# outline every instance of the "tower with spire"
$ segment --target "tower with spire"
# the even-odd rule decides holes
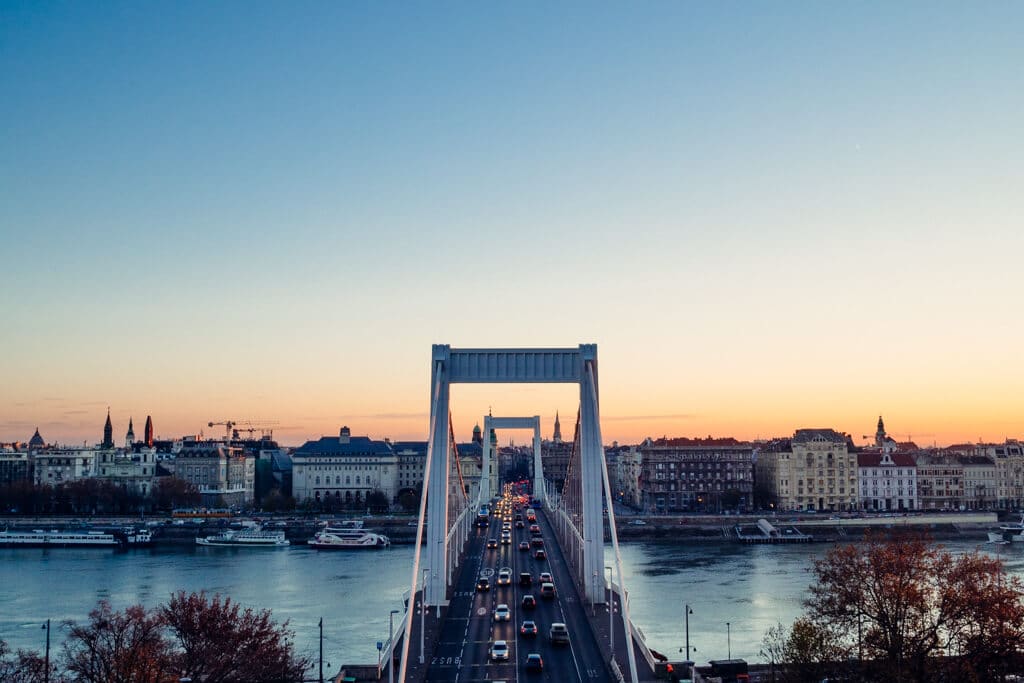
[[[878,419],[876,435],[875,436],[875,445],[880,448],[885,446],[886,434],[882,416],[880,415]]]
[[[482,431],[480,425],[476,424],[473,429],[472,436],[472,442],[482,446],[483,440]]]
[[[109,406],[108,408],[108,412],[105,423],[103,441],[100,448],[107,449],[113,449],[114,445],[112,433],[113,433]]]
[[[125,446],[126,450],[131,450],[135,440],[133,425],[133,420],[130,416],[129,427],[125,439]]]
[[[144,440],[146,448],[152,448],[154,445],[154,441],[153,426],[151,416],[147,415],[144,431]]]
[[[559,415],[558,411],[556,411],[556,416],[554,426],[553,441],[556,443],[562,443],[562,438],[560,424]]]

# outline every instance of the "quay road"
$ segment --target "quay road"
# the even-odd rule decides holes
[[[530,540],[529,525],[522,529],[512,528],[512,544],[486,549],[487,538],[501,539],[501,522],[492,517],[491,527],[475,530],[467,544],[465,563],[443,623],[437,645],[425,680],[465,683],[473,681],[542,681],[587,683],[611,679],[605,664],[607,656],[596,641],[587,620],[586,608],[573,581],[552,529],[541,509],[536,511],[548,559],[538,560],[529,552],[518,550],[519,542]],[[563,621],[568,627],[570,642],[569,646],[553,646],[548,639],[550,624]],[[557,595],[555,600],[541,600],[538,578],[541,572],[551,572]],[[490,647],[495,640],[507,640],[510,651],[509,662],[490,662]],[[544,663],[543,672],[538,674],[524,671],[529,653],[540,653]],[[518,631],[524,620],[533,620],[540,631],[535,638],[523,638]],[[495,606],[505,603],[511,610],[511,622],[494,622]],[[495,586],[499,570],[506,567],[512,569],[512,583],[508,586]],[[535,595],[537,607],[531,611],[522,609],[522,599],[525,594]],[[485,592],[476,592],[476,581],[482,575],[490,579],[491,589]],[[519,572],[530,572],[533,578],[532,587],[519,586]]]

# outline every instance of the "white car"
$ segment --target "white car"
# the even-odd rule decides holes
[[[646,526],[647,522],[641,519],[637,519],[630,522],[629,521],[629,525],[638,526]]]
[[[498,640],[493,643],[490,652],[490,657],[492,661],[508,661],[510,657],[507,641],[503,640]]]
[[[511,615],[510,607],[506,604],[499,604],[496,608],[494,614],[494,621],[510,621]]]
[[[511,585],[512,575],[511,569],[507,568],[503,568],[499,571],[497,581],[497,585],[502,586]]]

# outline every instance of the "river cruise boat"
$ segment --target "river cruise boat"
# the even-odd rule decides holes
[[[1021,520],[1016,523],[1001,524],[997,530],[989,531],[988,536],[989,542],[1002,544],[1011,543],[1024,543],[1024,515],[1022,515]]]
[[[283,531],[269,531],[258,528],[247,528],[240,530],[227,530],[221,533],[205,537],[196,537],[196,545],[205,546],[256,547],[286,547],[290,545]]]
[[[318,550],[370,549],[387,547],[391,544],[387,536],[364,529],[361,521],[342,522],[340,526],[328,526],[308,541],[308,545]]]
[[[109,530],[30,530],[9,530],[0,531],[0,546],[13,547],[138,547],[147,546],[152,543],[152,534],[150,530],[128,528]]]

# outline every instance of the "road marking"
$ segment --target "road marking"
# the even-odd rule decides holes
[[[480,607],[477,611],[477,615],[482,616],[486,614],[488,610],[484,607]],[[467,626],[467,630],[468,632],[468,628]]]

